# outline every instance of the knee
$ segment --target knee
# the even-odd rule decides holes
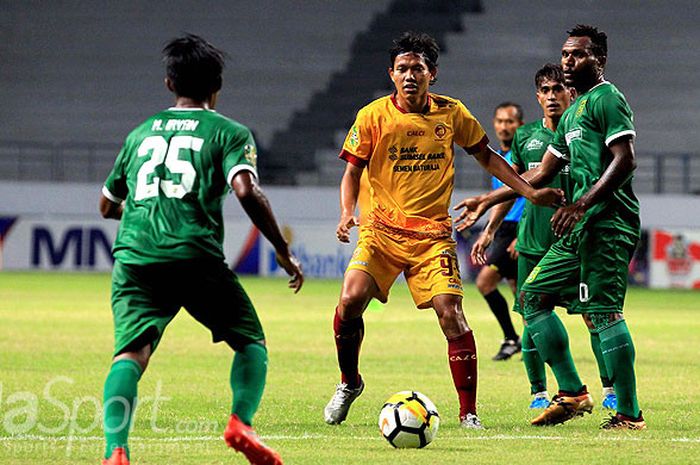
[[[150,352],[145,354],[142,350],[137,352],[128,352],[117,355],[113,360],[113,363],[122,360],[131,360],[136,362],[141,367],[142,373],[146,371],[150,358]]]
[[[584,320],[589,327],[599,332],[612,326],[619,321],[624,320],[623,313],[593,313],[588,315],[584,315]]]
[[[495,290],[500,279],[497,273],[487,265],[480,272],[477,276],[475,283],[479,291],[483,295],[487,295]]]
[[[124,352],[114,357],[113,362],[121,360],[132,360],[139,364],[143,373],[146,369],[148,365],[152,352],[152,348],[150,343],[142,347],[141,349]]]
[[[368,302],[369,298],[361,293],[345,288],[341,294],[338,309],[339,316],[344,320],[355,318],[361,316]]]
[[[520,307],[523,313],[523,317],[528,323],[538,316],[552,311],[554,306],[554,301],[553,297],[546,294],[542,294],[526,291],[521,291],[519,297]]]

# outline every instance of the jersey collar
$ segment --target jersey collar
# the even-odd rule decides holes
[[[404,114],[406,114],[410,113],[400,107],[396,99],[396,92],[394,92],[391,96],[391,100],[395,108],[400,112]],[[425,114],[429,113],[432,102],[432,98],[429,92],[426,105],[420,113]]]
[[[169,110],[167,111],[215,111],[213,110],[202,108],[189,108],[175,107],[171,107],[167,109]]]
[[[603,80],[603,81],[590,88],[586,93],[588,93],[595,89],[596,88],[606,84],[610,84],[610,82],[606,80]]]

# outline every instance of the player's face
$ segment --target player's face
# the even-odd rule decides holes
[[[494,129],[499,140],[506,145],[510,145],[514,137],[515,131],[524,123],[517,117],[517,109],[511,106],[509,107],[499,108],[495,113],[493,121]]]
[[[435,76],[435,70],[431,71],[422,55],[411,53],[399,54],[395,59],[393,68],[389,68],[389,75],[394,84],[399,97],[406,99],[412,99],[423,95],[428,92],[430,82]]]
[[[588,84],[593,83],[602,72],[603,64],[599,58],[595,56],[592,50],[592,42],[590,37],[569,37],[565,42],[562,47],[561,65],[563,69],[567,86],[574,87],[578,89]]]
[[[571,91],[561,82],[549,79],[545,79],[541,83],[536,93],[537,99],[546,117],[555,118],[560,117],[569,106],[571,102]]]

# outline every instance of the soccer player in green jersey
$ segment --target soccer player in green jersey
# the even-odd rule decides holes
[[[548,146],[552,141],[562,115],[571,103],[573,90],[567,87],[563,71],[560,65],[546,64],[535,75],[536,98],[543,112],[543,118],[524,125],[515,132],[512,147],[512,162],[515,170],[520,174],[539,165]],[[555,209],[548,207],[535,205],[528,201],[520,220],[516,245],[518,255],[517,296],[527,277],[555,241],[550,221]],[[529,329],[525,324],[522,337],[523,346],[522,357],[533,395],[530,408],[546,408],[550,401],[547,391],[544,364],[531,338]],[[603,391],[603,407],[615,410],[617,404],[613,386],[608,376],[600,346],[598,334],[585,314],[584,319],[590,331],[592,348],[598,365]],[[571,198],[572,189],[568,166],[565,166],[547,186],[562,189],[567,198]],[[492,209],[488,225],[492,229],[499,230],[501,223],[508,213],[510,202],[503,202]],[[572,282],[570,288],[560,293],[559,306],[569,308],[578,291],[577,283]],[[486,263],[485,250],[490,245],[488,241],[484,243],[476,242],[472,250],[472,260],[476,263]],[[517,298],[513,310],[523,315]],[[463,222],[458,229],[471,226]]]
[[[231,413],[224,434],[227,445],[243,453],[252,464],[282,464],[278,454],[260,441],[251,426],[264,389],[267,367],[265,337],[254,307],[236,276],[224,261],[222,203],[231,188],[255,225],[275,247],[278,262],[291,277],[289,285],[296,293],[304,283],[299,261],[291,254],[268,203],[256,180],[256,145],[248,128],[215,112],[214,108],[222,82],[224,54],[199,36],[189,35],[170,41],[163,50],[166,67],[166,86],[175,96],[175,106],[150,117],[129,134],[103,187],[100,208],[103,217],[121,220],[113,250],[115,261],[112,277],[112,307],[115,329],[114,359],[104,386],[104,422],[106,449],[103,465],[129,465],[128,435],[136,403],[138,383],[167,326],[182,307],[211,331],[213,342],[225,341],[235,352],[230,373],[230,383],[233,394]]]
[[[520,304],[533,341],[542,359],[551,366],[559,385],[559,393],[541,415],[532,420],[532,425],[547,425],[561,423],[593,409],[593,401],[581,381],[570,354],[566,330],[552,309],[562,292],[573,282],[578,283],[578,299],[573,302],[571,312],[586,314],[598,336],[600,350],[618,399],[617,412],[601,424],[604,429],[645,429],[646,425],[637,401],[634,365],[635,353],[633,342],[622,312],[626,290],[628,266],[640,234],[639,204],[632,190],[632,175],[635,168],[634,143],[635,132],[631,110],[622,93],[603,77],[607,56],[607,35],[593,26],[578,25],[571,30],[562,48],[561,62],[567,85],[576,89],[578,97],[564,114],[540,165],[523,175],[535,186],[544,185],[569,162],[574,185],[572,203],[556,211],[551,219],[554,234],[560,238],[533,269],[521,289]],[[513,197],[506,187],[486,195],[464,200],[457,207],[466,209],[456,220],[479,218],[490,206]]]

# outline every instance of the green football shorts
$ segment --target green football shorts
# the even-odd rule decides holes
[[[211,331],[213,342],[225,341],[236,349],[265,338],[261,325],[253,305],[236,276],[221,259],[193,259],[172,262],[144,265],[130,265],[115,260],[112,276],[112,308],[115,332],[115,355],[131,350],[137,350],[149,343],[155,351],[166,327],[179,311],[182,306],[198,321]]]
[[[573,301],[568,313],[613,313],[622,312],[627,285],[629,264],[636,246],[637,237],[614,230],[599,228],[588,230],[576,228],[570,234],[553,244],[545,255],[531,271],[521,289],[525,292],[562,296],[573,283],[578,287],[578,296]]]
[[[517,268],[517,285],[513,308],[513,311],[523,315],[519,300],[520,292],[526,280],[532,271],[538,264],[545,255],[535,255],[520,252],[518,255]],[[557,306],[570,310],[573,300],[577,298],[578,290],[578,280],[576,275],[572,274],[570,281],[562,283],[562,288],[558,292]]]

